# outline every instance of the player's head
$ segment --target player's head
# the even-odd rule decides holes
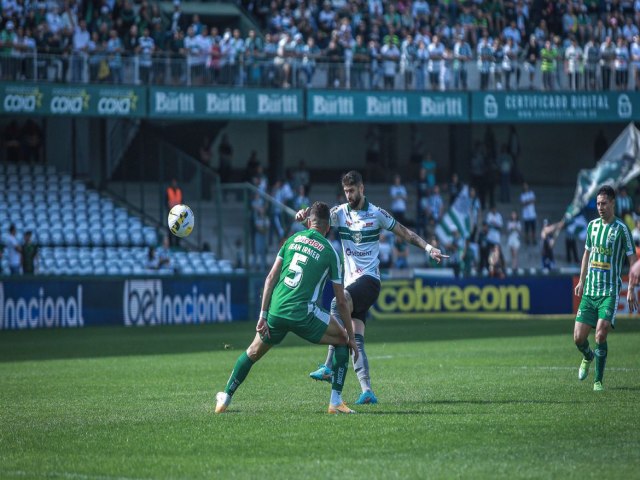
[[[612,187],[608,185],[603,185],[598,191],[596,201],[596,205],[598,212],[599,216],[606,221],[608,221],[614,217],[615,198],[616,196],[615,191]]]
[[[326,203],[320,202],[315,202],[311,207],[309,215],[309,224],[311,228],[318,230],[321,234],[325,235],[328,233],[330,226],[330,211],[329,207]]]
[[[355,209],[360,207],[364,196],[364,187],[362,177],[360,173],[352,170],[342,176],[342,184],[344,192],[350,207]]]

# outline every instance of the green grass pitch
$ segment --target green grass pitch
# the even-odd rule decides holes
[[[453,317],[413,321],[379,321],[369,324],[367,348],[378,405],[355,407],[358,415],[336,417],[326,414],[330,385],[311,381],[307,376],[325,356],[325,347],[309,345],[291,335],[254,367],[225,415],[213,415],[215,393],[223,388],[237,357],[253,337],[254,322],[193,327],[121,328],[17,332],[0,332],[0,479],[69,479],[76,480],[177,479],[474,478],[625,478],[640,478],[640,319],[620,317],[616,331],[611,336],[604,392],[592,392],[593,368],[585,383],[576,379],[580,356],[572,342],[573,318],[467,318]],[[353,370],[349,370],[344,395],[350,405],[360,393]]]

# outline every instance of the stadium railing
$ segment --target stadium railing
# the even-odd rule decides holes
[[[478,60],[472,59],[462,63],[467,75],[466,89],[449,59],[444,62],[435,86],[431,85],[427,63],[396,61],[394,68],[395,74],[385,87],[383,61],[358,63],[349,58],[334,61],[321,55],[311,59],[295,55],[283,57],[256,57],[240,56],[232,63],[226,63],[222,60],[212,60],[210,56],[190,57],[163,52],[149,58],[123,54],[116,57],[100,54],[90,55],[86,54],[56,55],[33,53],[23,53],[18,56],[7,53],[0,54],[0,78],[5,81],[13,81],[117,85],[216,86],[289,88],[431,90],[481,90],[481,81]],[[523,61],[517,61],[513,68],[509,88],[505,82],[506,75],[499,63],[493,62],[489,68],[486,90],[510,89],[514,90],[543,89],[540,61],[535,65],[533,84],[529,83],[529,70]],[[603,88],[601,68],[598,63],[594,73],[595,86],[589,87],[585,84],[585,65],[580,65],[579,85],[572,85],[562,62],[558,62],[553,77],[553,90],[606,90],[615,88],[615,71],[612,66],[609,85]],[[626,70],[628,77],[624,89],[634,90],[636,82],[637,69],[631,63]]]

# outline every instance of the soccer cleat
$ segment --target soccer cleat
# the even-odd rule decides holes
[[[593,360],[594,359],[590,360],[583,359],[579,368],[579,370],[578,377],[581,381],[586,379],[587,378],[590,366]]]
[[[596,391],[603,391],[604,389],[602,382],[598,381],[597,380],[594,384],[593,390]]]
[[[328,408],[328,413],[331,414],[355,414],[356,412],[348,407],[344,402],[339,405],[334,405],[330,404]]]
[[[322,381],[331,382],[332,377],[333,373],[331,369],[330,369],[325,365],[319,365],[319,368],[315,371],[309,374],[310,378],[318,381]]]
[[[225,412],[227,408],[231,401],[231,396],[224,392],[218,392],[216,395],[216,404],[215,413],[218,414]]]
[[[356,401],[355,404],[360,404],[358,405],[367,404],[374,404],[378,403],[378,401],[375,395],[371,390],[366,390],[368,391],[362,392],[362,393]]]

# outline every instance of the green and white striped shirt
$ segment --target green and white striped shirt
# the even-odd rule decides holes
[[[609,224],[604,224],[600,218],[591,221],[587,228],[587,235],[585,249],[590,252],[587,272],[584,289],[584,294],[597,297],[620,295],[622,268],[626,257],[635,254],[634,245],[629,230],[623,221],[615,216],[613,221]]]

